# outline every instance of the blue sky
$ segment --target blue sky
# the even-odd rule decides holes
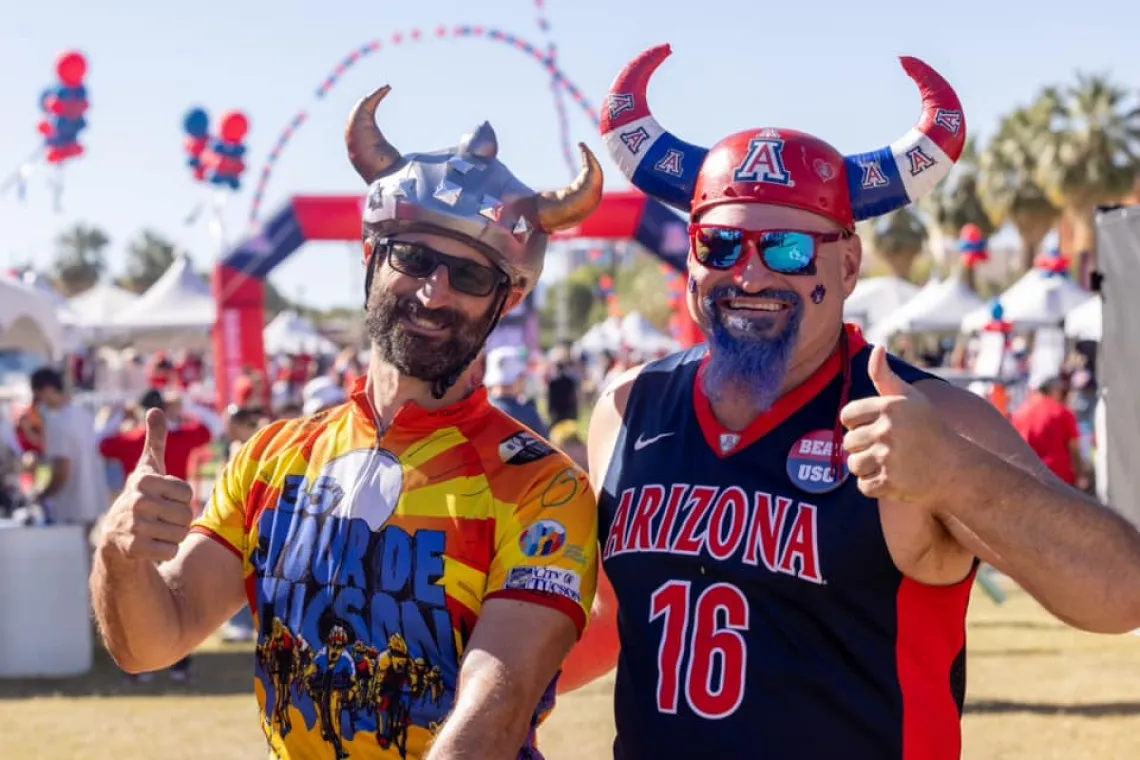
[[[433,30],[440,24],[478,23],[544,43],[532,0],[386,2],[277,0],[200,0],[194,3],[58,0],[7,4],[0,32],[0,172],[7,174],[37,145],[38,94],[54,80],[54,59],[66,49],[81,49],[89,59],[90,126],[83,136],[88,154],[66,167],[62,214],[54,210],[47,172],[33,174],[23,203],[12,192],[0,199],[0,266],[30,261],[47,265],[56,233],[79,220],[96,224],[109,232],[111,269],[122,269],[125,244],[144,227],[155,227],[188,248],[202,267],[213,262],[218,250],[205,224],[189,227],[181,221],[208,193],[183,170],[181,118],[195,104],[216,114],[238,107],[250,115],[249,167],[241,191],[228,199],[223,211],[230,236],[244,232],[257,175],[274,141],[298,109],[308,109],[310,118],[283,154],[267,194],[266,213],[291,194],[361,192],[362,185],[345,160],[342,133],[346,112],[361,94],[386,81],[395,89],[381,110],[385,134],[406,151],[448,146],[479,120],[489,119],[499,133],[502,158],[533,187],[555,186],[567,180],[547,76],[536,64],[512,49],[480,40],[436,41]],[[1002,114],[1048,83],[1073,81],[1075,70],[1110,72],[1122,83],[1140,88],[1140,58],[1135,55],[1140,6],[1116,0],[1085,5],[1049,0],[1032,4],[1000,0],[929,4],[880,0],[774,3],[743,0],[547,0],[546,11],[563,69],[599,106],[614,75],[631,58],[654,43],[671,42],[675,54],[660,69],[649,92],[657,117],[688,141],[710,144],[730,132],[760,126],[792,127],[817,134],[847,153],[876,148],[903,133],[919,115],[918,94],[897,63],[899,54],[918,55],[939,70],[959,89],[972,134],[988,136]],[[357,303],[360,286],[357,249],[333,244],[304,247],[271,277],[286,294],[322,306]],[[322,102],[312,94],[324,77],[353,47],[418,27],[428,34],[420,44],[384,50],[352,69]],[[572,137],[604,151],[589,121],[571,104]],[[606,158],[609,188],[621,189],[625,182]]]

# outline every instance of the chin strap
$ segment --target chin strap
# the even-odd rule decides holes
[[[446,376],[433,382],[431,386],[431,392],[434,399],[438,400],[442,398],[458,380],[483,349],[487,340],[498,324],[502,314],[502,310],[510,291],[510,283],[499,286],[496,299],[493,305],[493,317],[481,340],[456,369]]]

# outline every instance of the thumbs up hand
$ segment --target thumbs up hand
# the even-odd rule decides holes
[[[145,428],[144,448],[136,472],[145,467],[152,472],[161,475],[166,475],[165,456],[168,431],[165,414],[161,410],[152,409],[147,412],[144,423]]]
[[[193,517],[193,491],[187,482],[166,474],[165,458],[167,439],[167,421],[162,410],[150,409],[145,417],[145,436],[142,454],[136,467],[127,480],[123,491],[111,507],[104,521],[102,543],[112,545],[126,558],[145,561],[168,561],[176,555],[179,545],[188,533]]]
[[[853,400],[841,410],[840,421],[848,431],[842,444],[848,454],[847,465],[861,492],[871,498],[919,504],[933,503],[945,490],[940,484],[953,473],[939,453],[954,434],[948,430],[931,404],[921,392],[898,376],[890,367],[885,348],[878,346],[873,349],[868,366],[868,373],[879,396]]]

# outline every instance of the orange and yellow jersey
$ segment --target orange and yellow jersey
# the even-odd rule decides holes
[[[553,608],[567,614],[581,633],[595,594],[597,577],[596,503],[585,474],[543,440],[489,404],[481,388],[464,401],[434,412],[409,403],[380,434],[366,393],[358,392],[345,404],[310,417],[274,423],[258,433],[226,467],[195,530],[213,537],[241,558],[248,598],[258,628],[255,689],[272,758],[418,758],[453,706],[461,657],[485,601],[494,598],[516,599]],[[535,710],[535,729],[553,706],[554,683]],[[537,758],[533,730],[524,751]]]

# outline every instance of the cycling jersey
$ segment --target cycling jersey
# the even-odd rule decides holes
[[[241,558],[246,590],[258,631],[255,690],[272,756],[280,758],[418,758],[453,706],[461,657],[486,599],[517,599],[558,609],[583,629],[596,589],[596,505],[586,475],[543,440],[489,404],[484,389],[445,409],[430,411],[409,403],[385,432],[379,433],[367,394],[359,388],[349,402],[309,417],[274,423],[258,433],[225,469],[195,530],[213,537]],[[553,683],[537,709],[523,756],[538,757],[534,729],[554,705]]]

